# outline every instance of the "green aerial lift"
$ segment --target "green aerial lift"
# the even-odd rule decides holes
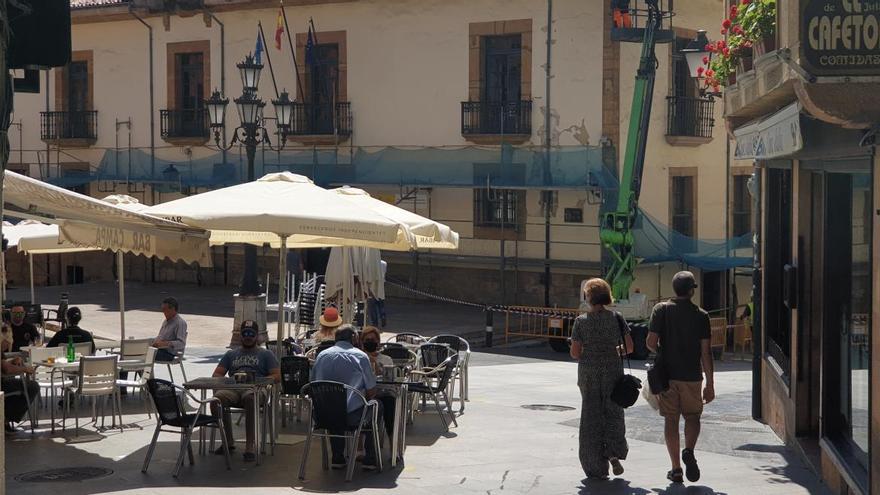
[[[611,286],[617,309],[627,318],[636,334],[648,332],[644,322],[649,316],[646,296],[642,294],[629,294],[638,262],[634,252],[634,240],[632,230],[639,213],[638,204],[644,166],[657,64],[655,48],[658,43],[669,43],[675,39],[671,26],[672,11],[663,9],[663,0],[644,0],[644,8],[634,8],[629,11],[635,26],[613,27],[611,35],[613,41],[641,43],[641,56],[636,76],[625,149],[619,176],[619,189],[616,208],[604,214],[600,224],[600,239],[610,259],[610,264],[604,277]],[[640,345],[635,354],[638,358],[648,352]],[[640,343],[645,339],[637,338]]]

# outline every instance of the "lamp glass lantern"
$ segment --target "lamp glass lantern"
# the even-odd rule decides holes
[[[242,125],[259,125],[262,118],[262,108],[266,105],[263,101],[259,99],[252,93],[247,92],[240,97],[234,100],[239,112],[240,121]]]
[[[290,128],[292,117],[293,103],[289,98],[288,92],[283,91],[278,99],[272,100],[272,103],[274,107],[278,126],[283,132]]]
[[[225,124],[225,113],[229,100],[223,97],[221,93],[216,89],[206,103],[211,128],[222,128]]]
[[[256,92],[259,83],[261,71],[264,66],[260,63],[255,62],[254,58],[250,54],[246,56],[244,61],[236,65],[239,70],[243,88],[245,92]]]
[[[696,35],[681,52],[685,57],[691,77],[696,78],[700,78],[699,68],[704,67],[703,58],[711,58],[711,53],[707,49],[709,41],[705,30],[698,30]]]

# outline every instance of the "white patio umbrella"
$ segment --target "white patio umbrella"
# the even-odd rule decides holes
[[[126,252],[199,263],[205,266],[212,266],[208,250],[207,235],[197,235],[185,234],[181,231],[148,229],[144,230],[109,227],[83,221],[58,220],[61,225],[49,224],[41,224],[38,230],[35,226],[31,233],[20,236],[18,247],[19,251],[27,253],[29,257],[31,285],[31,296],[34,301],[33,272],[33,254],[53,254],[105,250],[116,252],[117,272],[119,283],[120,331],[121,338],[125,340],[125,307],[124,256]],[[130,212],[140,213],[148,207],[142,204],[135,198],[124,195],[111,195],[99,201]],[[16,213],[8,213],[14,217]]]
[[[280,248],[279,275],[279,294],[286,293],[286,250],[289,243],[301,247],[337,245],[371,245],[405,250],[415,247],[415,240],[407,227],[380,214],[347,201],[337,194],[317,186],[306,177],[286,172],[269,174],[255,181],[203,193],[157,205],[147,209],[147,213],[211,231],[210,242],[216,245],[231,243],[267,244]],[[277,334],[279,353],[283,336],[284,312],[280,310]]]

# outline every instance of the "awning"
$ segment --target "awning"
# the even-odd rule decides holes
[[[20,216],[24,218],[36,218],[59,225],[59,234],[55,243],[70,243],[72,247],[108,249],[117,252],[132,253],[197,263],[204,267],[212,267],[207,231],[135,211],[51,185],[7,170],[3,184],[5,213],[10,216]],[[54,247],[64,249],[63,244]]]
[[[746,159],[767,160],[794,154],[803,148],[804,142],[802,135],[800,118],[801,106],[799,102],[795,102],[761,121],[746,125],[734,130],[736,145],[734,158],[738,160]]]

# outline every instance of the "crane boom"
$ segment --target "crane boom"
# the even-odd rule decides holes
[[[634,278],[634,272],[638,263],[634,253],[634,242],[632,230],[638,214],[638,202],[644,165],[657,63],[655,53],[657,30],[661,28],[662,14],[654,1],[647,1],[648,18],[645,24],[639,65],[635,80],[634,90],[623,165],[620,172],[619,194],[615,210],[604,214],[600,232],[600,239],[611,258],[611,265],[606,274],[606,279],[612,288],[613,297],[617,300],[629,300],[629,291]]]

